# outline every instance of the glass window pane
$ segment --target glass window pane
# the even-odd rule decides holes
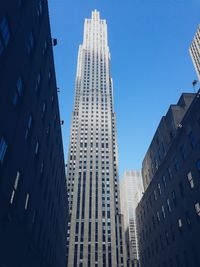
[[[4,17],[1,22],[0,27],[1,32],[2,36],[5,46],[7,46],[8,43],[10,38],[10,33],[8,23],[6,17]]]
[[[0,139],[0,162],[3,163],[3,162],[7,148],[7,145],[3,137]]]

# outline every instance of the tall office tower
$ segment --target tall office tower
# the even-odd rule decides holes
[[[14,0],[10,1],[0,0],[0,7],[0,266],[9,267],[42,267],[66,267],[67,208],[67,194],[62,141],[56,83],[47,2],[46,0],[33,0],[25,1]]]
[[[137,267],[139,263],[138,258],[139,260],[137,239],[136,216],[136,208],[142,196],[143,189],[143,185],[141,171],[137,171],[131,170],[133,171],[125,171],[124,174],[120,180],[120,195],[121,207],[121,211],[124,217],[124,225],[125,237],[127,256],[127,266],[136,267]]]
[[[140,261],[142,267],[175,266],[181,266],[195,267],[200,266],[200,258],[199,254],[200,248],[199,236],[200,218],[200,118],[200,91],[196,94],[182,94],[177,104],[170,107],[165,117],[161,121],[157,129],[147,153],[151,157],[151,161],[147,161],[144,167],[151,172],[153,173],[142,198],[136,209],[137,226]]]
[[[190,54],[195,68],[197,73],[198,78],[200,81],[200,25],[199,25],[196,33],[193,40],[191,45],[189,49]]]
[[[99,11],[92,11],[92,19],[85,19],[83,44],[79,47],[77,71],[75,89],[75,100],[72,118],[68,163],[67,177],[71,220],[68,241],[68,266],[126,266],[124,255],[124,242],[119,205],[118,184],[118,174],[116,128],[115,116],[113,104],[113,93],[112,80],[110,74],[110,55],[107,40],[107,27],[105,19],[101,21]]]

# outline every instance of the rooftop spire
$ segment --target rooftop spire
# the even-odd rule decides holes
[[[101,19],[100,18],[100,15],[99,10],[98,12],[96,8],[93,12],[92,10],[92,19],[97,20]]]

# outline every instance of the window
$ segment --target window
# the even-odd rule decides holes
[[[172,209],[171,208],[170,201],[171,200],[167,199],[167,207],[169,212],[171,213]]]
[[[29,196],[30,198],[29,193],[26,194],[25,207],[24,207],[26,211],[28,208],[29,198]]]
[[[49,70],[48,77],[49,82],[50,82],[52,75],[51,70]]]
[[[80,247],[80,259],[83,259],[83,244],[81,244]]]
[[[164,187],[166,187],[167,183],[166,182],[166,177],[164,176],[162,176],[162,182]]]
[[[158,191],[161,196],[161,187],[159,182],[157,186],[158,186]]]
[[[44,101],[42,108],[42,119],[44,119],[46,111],[46,103]]]
[[[31,31],[29,36],[28,43],[27,51],[29,55],[30,55],[33,49],[34,49],[35,41],[33,31]]]
[[[17,171],[14,184],[11,196],[10,203],[11,204],[13,204],[14,198],[15,195],[17,190],[20,177],[20,173],[21,172]]]
[[[186,211],[185,214],[186,222],[189,229],[191,225],[191,223],[190,215],[189,211]]]
[[[172,191],[172,200],[175,207],[177,203],[176,199],[176,195],[175,191]]]
[[[8,25],[8,21],[7,21],[6,17],[4,17],[1,22],[0,24],[0,28],[1,34],[5,47],[7,46],[10,38],[10,30]]]
[[[162,211],[162,215],[165,220],[165,210],[163,204],[161,209]]]
[[[156,190],[154,190],[154,199],[157,200],[157,197]]]
[[[39,141],[36,142],[35,151],[35,156],[37,156],[39,152]]]
[[[183,224],[182,226],[182,221],[180,217],[178,220],[178,227],[181,228],[182,228]]]
[[[165,231],[166,244],[169,245],[169,232],[167,231]]]
[[[36,82],[35,91],[38,92],[40,86],[41,80],[41,73],[39,72],[37,76]]]
[[[19,94],[20,96],[22,93],[22,87],[23,89],[22,79],[23,78],[19,77],[16,84],[16,87]]]
[[[25,136],[26,141],[30,133],[32,124],[32,115],[29,115],[27,126]]]
[[[195,204],[195,207],[196,213],[199,217],[200,215],[200,203],[199,202]]]
[[[40,17],[41,16],[43,11],[42,0],[39,0],[38,2],[37,13],[38,17]]]
[[[169,166],[167,172],[168,170],[168,174],[169,180],[172,180],[173,176],[172,172],[170,167]]]
[[[13,102],[14,106],[16,106],[18,102],[20,97],[21,97],[23,90],[23,83],[22,78],[23,77],[19,76],[16,83],[15,94],[14,92]]]
[[[177,172],[179,169],[179,165],[178,161],[176,157],[174,157],[173,160],[174,167]]]
[[[179,185],[179,189],[181,197],[184,198],[184,187],[182,182],[180,182]]]
[[[184,144],[180,147],[180,151],[182,159],[185,160],[187,156],[185,145]]]
[[[43,48],[43,55],[45,55],[47,51],[48,45],[48,44],[47,40],[45,40]]]
[[[42,175],[44,171],[44,161],[42,161],[40,168],[40,174]]]
[[[0,143],[0,159],[1,165],[3,163],[6,151],[7,151],[7,144],[4,138],[2,137],[1,136]]]
[[[158,224],[160,222],[160,218],[159,211],[157,211],[157,218]]]
[[[196,163],[197,169],[199,172],[200,175],[200,158]]]
[[[187,175],[187,178],[190,185],[190,188],[193,188],[194,186],[194,181],[192,175],[192,174],[190,171]]]
[[[3,52],[4,48],[3,43],[0,37],[0,56]]]
[[[189,140],[192,148],[194,148],[196,144],[196,141],[194,135],[192,131],[190,131],[188,135]]]

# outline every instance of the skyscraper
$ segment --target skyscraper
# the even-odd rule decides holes
[[[166,115],[162,119],[156,131],[150,146],[145,157],[145,164],[143,164],[143,174],[147,175],[150,171],[150,177],[147,178],[143,177],[146,184],[145,192],[136,210],[138,239],[141,267],[178,266],[182,266],[195,267],[200,266],[200,258],[199,254],[200,248],[199,238],[200,212],[200,199],[199,195],[200,185],[200,89],[197,94],[187,93],[183,93],[176,105],[171,105]]]
[[[126,248],[127,254],[127,266],[129,267],[130,266],[134,267],[138,266],[139,260],[137,238],[136,215],[136,208],[142,196],[143,189],[143,185],[141,171],[137,171],[131,170],[133,171],[125,171],[123,176],[121,177],[120,182],[120,191],[121,209],[124,219],[125,240],[127,249]]]
[[[196,33],[193,40],[191,45],[189,49],[190,54],[196,71],[197,73],[198,78],[200,81],[200,25],[199,25]]]
[[[107,38],[107,26],[105,20],[101,20],[99,12],[96,10],[92,12],[92,19],[85,19],[83,44],[79,46],[78,62],[75,86],[75,100],[72,118],[68,163],[67,177],[71,222],[69,226],[68,247],[68,266],[126,266],[124,255],[124,242],[119,205],[118,184],[118,170],[115,114],[113,104],[113,89],[112,80],[110,72],[110,56]]]
[[[67,194],[64,158],[61,131],[56,81],[53,57],[52,41],[50,30],[47,0],[12,1],[2,0],[0,4],[0,266],[6,267],[10,266],[31,267],[62,267],[66,266],[67,206]]]

